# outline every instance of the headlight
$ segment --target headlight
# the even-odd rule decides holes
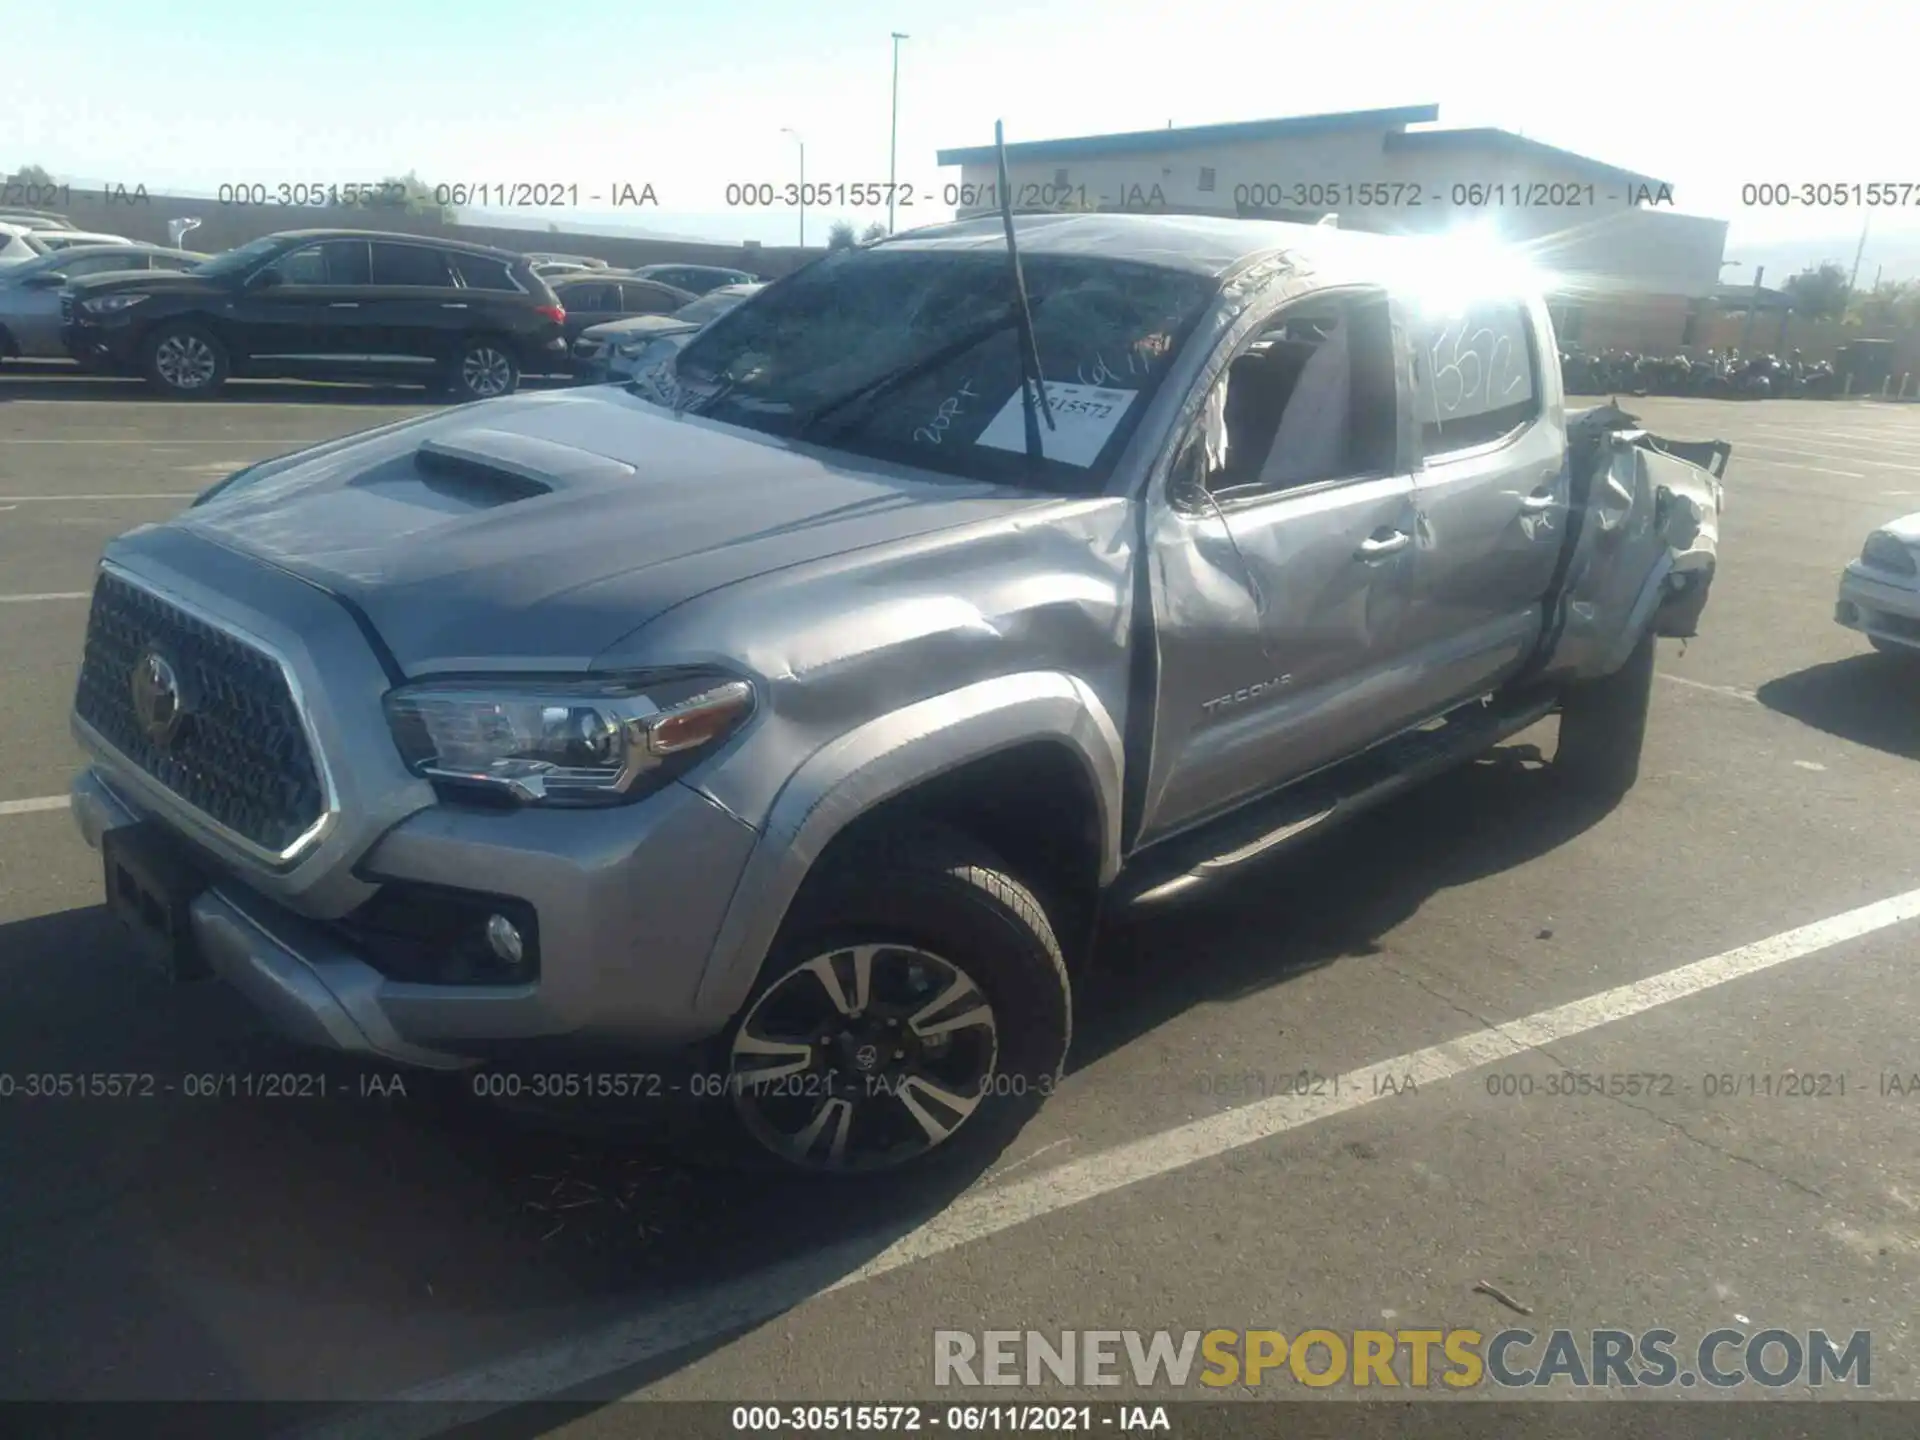
[[[736,729],[752,713],[754,694],[747,682],[711,674],[568,680],[471,680],[424,683],[391,691],[385,702],[389,723],[403,758],[414,773],[434,780],[506,794],[523,802],[574,805],[614,804],[635,798],[687,767],[705,749]]]
[[[1861,554],[1861,563],[1872,568],[1897,575],[1912,576],[1920,571],[1911,548],[1893,535],[1884,531],[1876,531],[1868,537]]]
[[[99,314],[112,313],[124,310],[149,298],[146,294],[132,293],[122,293],[82,301],[82,308],[91,313]]]

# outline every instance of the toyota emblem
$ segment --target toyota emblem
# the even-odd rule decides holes
[[[855,1063],[862,1072],[872,1071],[879,1062],[879,1050],[874,1044],[864,1044],[859,1046],[854,1056]]]
[[[160,653],[150,650],[140,656],[134,665],[131,677],[131,694],[135,714],[148,739],[158,747],[167,748],[176,736],[187,713],[179,677],[171,663]]]

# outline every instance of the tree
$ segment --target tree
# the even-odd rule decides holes
[[[856,244],[856,235],[852,223],[843,219],[834,221],[829,229],[827,244],[828,250],[837,250],[851,248]]]
[[[420,179],[411,169],[405,176],[390,176],[382,182],[378,193],[385,202],[394,205],[407,215],[429,217],[450,225],[456,223],[458,217],[455,205],[441,203],[436,197],[436,187]]]
[[[22,188],[39,190],[56,188],[57,182],[53,175],[42,166],[29,164],[6,176],[3,184],[6,189]]]
[[[884,222],[874,221],[860,235],[861,243],[870,243],[885,238],[889,233]]]
[[[1846,311],[1849,294],[1849,273],[1839,264],[1828,260],[1816,267],[1810,267],[1789,278],[1783,288],[1796,312],[1814,319],[1826,319],[1842,315]]]
[[[1850,300],[1845,317],[1848,323],[1881,328],[1907,328],[1920,326],[1920,281],[1884,282],[1871,290],[1856,293]]]

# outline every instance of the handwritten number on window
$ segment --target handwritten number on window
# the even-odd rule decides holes
[[[943,401],[930,421],[914,431],[913,438],[916,442],[937,445],[943,444],[945,432],[962,411],[962,400],[978,399],[969,376],[955,394]]]

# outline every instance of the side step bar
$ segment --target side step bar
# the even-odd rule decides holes
[[[1553,712],[1558,697],[1548,693],[1499,705],[1476,701],[1303,780],[1223,820],[1171,838],[1139,856],[1119,877],[1108,897],[1114,909],[1162,904],[1190,899],[1313,836],[1319,835],[1429,778],[1479,754]]]

